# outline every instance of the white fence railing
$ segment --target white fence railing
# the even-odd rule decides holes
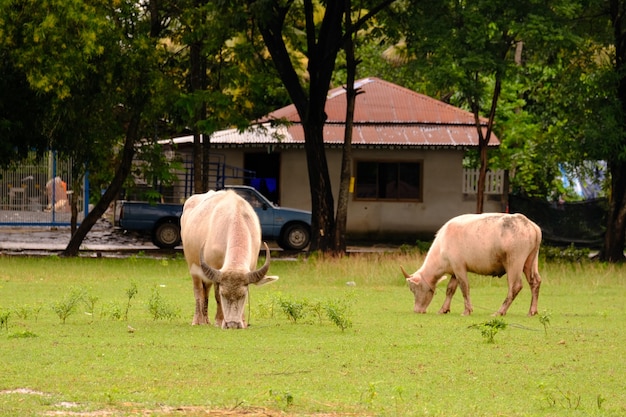
[[[493,195],[503,194],[505,178],[505,173],[502,169],[497,171],[488,171],[486,174],[485,185],[484,194],[495,194]],[[476,194],[478,185],[479,174],[479,170],[467,169],[463,169],[463,188],[462,192],[465,194]]]

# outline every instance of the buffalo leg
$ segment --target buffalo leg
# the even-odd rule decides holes
[[[524,273],[530,286],[531,292],[531,302],[530,309],[528,315],[533,316],[538,313],[538,301],[539,291],[541,284],[541,277],[537,271],[536,267],[525,267]]]
[[[508,285],[508,291],[507,296],[504,301],[500,309],[494,314],[497,316],[502,316],[506,314],[509,308],[513,301],[522,289],[521,268],[515,270],[519,272],[511,273],[507,271]]]
[[[221,328],[223,326],[224,318],[221,300],[219,288],[219,284],[215,284],[215,298],[217,306],[216,314],[215,319],[215,324],[216,326]]]
[[[458,274],[457,277],[464,299],[464,310],[463,315],[469,315],[473,312],[473,308],[471,303],[469,285],[467,276],[466,272],[462,274]]]
[[[193,318],[192,325],[210,324],[207,313],[208,305],[208,293],[210,290],[210,284],[206,284],[202,279],[194,276],[193,278],[192,276],[194,289],[195,307],[194,320]]]
[[[458,282],[455,275],[451,275],[451,276],[446,289],[446,297],[444,302],[440,310],[439,309],[439,314],[446,314],[450,312],[450,307],[452,298],[457,290]]]

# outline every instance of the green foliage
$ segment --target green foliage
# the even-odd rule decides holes
[[[161,295],[158,287],[153,287],[150,299],[148,301],[148,309],[154,321],[155,320],[159,320],[166,319],[171,321],[176,318],[180,317],[180,313],[179,309],[167,302]]]
[[[135,281],[132,281],[130,286],[126,291],[127,300],[126,307],[124,313],[124,320],[128,320],[128,315],[130,308],[131,304],[131,300],[136,296],[138,291],[137,284]]]
[[[470,328],[474,328],[480,330],[481,334],[487,343],[493,343],[496,341],[494,339],[496,334],[501,330],[506,329],[507,323],[503,319],[499,318],[494,318],[494,319],[480,323],[469,326]]]
[[[107,317],[113,320],[121,320],[123,315],[122,312],[122,308],[119,303],[111,301],[103,306],[101,312],[100,317],[103,318]]]
[[[551,317],[550,313],[546,310],[545,310],[540,314],[539,315],[539,322],[543,325],[545,334],[547,337],[548,332],[547,330],[550,324],[550,317]]]
[[[0,329],[5,328],[8,332],[8,327],[9,319],[11,315],[11,311],[10,310],[0,309]]]
[[[306,312],[305,307],[309,304],[305,301],[301,300],[293,300],[282,298],[278,300],[279,306],[288,319],[294,323],[306,316]]]
[[[258,313],[262,317],[273,317],[275,308],[280,309],[286,318],[291,322],[295,324],[300,323],[311,317],[317,320],[318,324],[322,324],[324,317],[343,331],[353,326],[352,320],[350,318],[351,313],[350,308],[352,303],[350,297],[333,299],[320,301],[301,300],[295,300],[287,297],[279,293],[271,298],[268,302],[261,302],[257,308]]]
[[[344,331],[348,328],[352,327],[353,323],[349,318],[350,307],[349,303],[345,300],[338,299],[328,301],[324,306],[327,316],[333,323],[343,331]]]
[[[80,302],[84,300],[86,293],[84,289],[73,287],[75,288],[71,288],[69,294],[66,294],[61,300],[53,302],[51,306],[52,309],[57,315],[63,324],[65,324],[67,319],[70,316],[75,313],[78,306]]]
[[[549,246],[543,245],[540,252],[541,256],[547,260],[552,261],[556,261],[568,263],[575,262],[581,262],[588,261],[591,252],[589,248],[578,248],[573,244],[566,247]]]
[[[95,315],[96,303],[98,302],[99,298],[100,297],[90,294],[85,294],[85,295],[82,301],[85,306],[86,310],[85,313],[90,316],[92,317]]]
[[[425,254],[427,253],[430,248],[431,244],[432,246],[432,241],[423,241],[419,240],[417,241],[416,242],[416,247],[420,253]]]
[[[294,399],[293,395],[288,391],[283,392],[279,392],[269,389],[269,395],[271,400],[279,409],[284,410],[288,408],[293,405]]]
[[[9,335],[9,339],[22,339],[38,337],[39,336],[32,332],[27,330],[22,330],[24,331],[19,331],[11,334]]]

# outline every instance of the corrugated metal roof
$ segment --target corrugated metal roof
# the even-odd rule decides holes
[[[473,114],[440,101],[377,78],[372,77],[355,81],[355,87],[360,88],[361,94],[357,95],[355,110],[353,136],[353,145],[358,146],[378,145],[385,146],[462,146],[478,146],[478,139]],[[290,105],[272,112],[260,120],[261,124],[254,128],[243,132],[233,129],[216,132],[211,136],[211,143],[227,145],[256,144],[304,144],[304,133],[295,105]],[[330,144],[343,144],[345,114],[346,110],[345,89],[341,87],[329,90],[325,111],[328,117],[324,130],[324,142]],[[288,126],[270,126],[269,121],[282,119],[292,123]],[[499,146],[499,139],[492,134],[490,146]],[[179,143],[194,141],[192,137],[174,139]],[[481,119],[482,124],[486,126],[486,119]]]

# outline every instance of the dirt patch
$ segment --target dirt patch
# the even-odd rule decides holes
[[[361,413],[293,413],[277,410],[273,410],[261,407],[239,407],[231,409],[212,409],[201,406],[182,406],[176,407],[164,406],[154,409],[145,408],[137,404],[128,403],[120,404],[119,409],[107,409],[91,411],[75,411],[70,409],[80,408],[81,404],[72,402],[62,401],[51,406],[62,409],[43,412],[42,416],[57,417],[120,417],[124,416],[149,417],[231,417],[235,416],[250,417],[345,417],[365,416]],[[0,391],[0,395],[34,395],[50,398],[51,394],[27,388],[17,388],[9,390]]]
[[[350,413],[292,413],[256,407],[250,408],[240,408],[227,410],[217,409],[210,409],[200,406],[183,406],[181,407],[163,407],[156,409],[144,409],[132,408],[127,411],[111,410],[104,410],[85,412],[71,411],[63,410],[46,412],[44,415],[54,417],[60,416],[65,417],[103,417],[114,416],[169,417],[233,417],[235,416],[248,417],[348,417],[363,416],[362,412],[358,414]]]

